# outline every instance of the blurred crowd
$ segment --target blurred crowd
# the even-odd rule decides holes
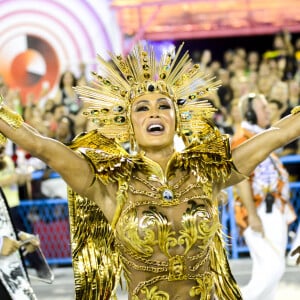
[[[214,60],[214,55],[209,48],[191,53],[193,61],[199,64],[204,73],[213,74],[217,80],[221,80],[222,84],[213,96],[209,99],[216,108],[215,121],[218,127],[225,133],[232,135],[239,129],[241,117],[238,107],[238,101],[243,94],[250,93],[263,93],[269,102],[272,122],[274,122],[289,113],[292,107],[300,104],[300,38],[294,38],[289,31],[281,31],[274,35],[273,42],[263,53],[248,50],[241,47],[233,49],[228,45],[224,49],[222,61]],[[0,77],[0,90],[11,107],[23,115],[24,120],[43,134],[67,144],[79,133],[90,130],[95,127],[82,115],[83,105],[72,88],[76,85],[91,85],[85,74],[85,65],[80,64],[80,75],[76,76],[72,71],[68,70],[61,74],[56,90],[51,97],[47,93],[47,86],[38,100],[28,97],[24,103],[17,90],[10,89]],[[19,170],[31,170],[42,169],[46,170],[42,181],[49,179],[50,170],[46,166],[32,158],[14,145],[8,145],[7,151],[14,161]],[[30,191],[26,187],[26,192],[21,192],[21,198],[49,197],[41,192],[41,182],[33,183]],[[277,151],[280,156],[300,153],[299,140]],[[292,172],[293,180],[298,180],[296,172]],[[59,198],[64,196],[58,195],[53,195]]]
[[[80,76],[76,77],[74,72],[67,70],[61,74],[56,90],[50,94],[47,85],[41,93],[40,99],[34,99],[33,95],[29,94],[26,100],[22,99],[18,90],[13,89],[6,85],[2,77],[0,80],[1,93],[4,97],[8,105],[23,116],[25,122],[29,124],[42,134],[49,137],[54,138],[67,145],[77,134],[90,129],[91,125],[89,127],[87,120],[82,114],[83,105],[76,95],[73,87],[80,84],[89,85],[85,75],[84,64],[81,64],[81,69]],[[31,174],[35,171],[40,170],[44,171],[41,176],[34,176],[31,181],[31,184],[28,183],[19,185],[20,199],[62,198],[64,199],[68,196],[65,184],[61,178],[53,178],[52,174],[52,170],[41,161],[32,157],[14,144],[9,141],[6,147],[6,154],[10,156],[14,162],[17,174]]]
[[[199,62],[201,67],[205,73],[214,74],[217,79],[221,80],[222,85],[211,100],[218,111],[215,116],[216,124],[226,133],[232,135],[238,130],[241,119],[240,113],[237,106],[240,98],[244,95],[250,93],[263,94],[267,99],[270,105],[271,119],[272,123],[289,113],[292,108],[300,103],[300,38],[293,39],[292,35],[287,31],[282,31],[274,36],[272,45],[262,53],[254,51],[248,51],[242,47],[234,49],[225,50],[222,62],[213,60],[213,55],[209,49],[195,55],[194,61]],[[280,156],[299,153],[298,141],[277,151]]]

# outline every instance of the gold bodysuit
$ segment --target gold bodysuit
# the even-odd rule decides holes
[[[194,177],[187,172],[179,172],[165,184],[150,180],[141,172],[133,172],[132,179],[129,184],[128,200],[124,206],[116,227],[117,246],[120,251],[120,256],[124,267],[126,278],[133,270],[136,274],[132,280],[128,280],[130,293],[134,299],[153,299],[160,294],[160,299],[176,299],[162,289],[166,282],[194,280],[195,284],[189,291],[190,295],[201,295],[201,299],[207,299],[213,288],[213,274],[209,266],[209,258],[212,254],[214,238],[220,231],[217,207],[212,204],[212,188],[209,184],[196,181]],[[140,278],[146,279],[138,282]]]
[[[228,140],[216,132],[214,138],[204,143],[200,139],[191,143],[184,151],[174,153],[164,173],[158,164],[146,157],[141,153],[131,156],[115,143],[94,131],[74,142],[71,148],[78,149],[91,163],[95,171],[96,180],[100,180],[104,183],[117,182],[119,186],[117,196],[118,207],[112,224],[105,223],[105,218],[94,204],[70,191],[70,218],[74,274],[77,299],[112,299],[122,268],[126,280],[130,299],[136,300],[199,299],[203,300],[224,299],[230,300],[241,299],[240,292],[230,270],[222,237],[222,229],[219,219],[218,202],[214,194],[213,186],[229,176],[233,167],[228,147]],[[99,151],[99,145],[107,151]]]

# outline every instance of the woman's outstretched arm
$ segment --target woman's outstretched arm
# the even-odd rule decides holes
[[[300,137],[300,109],[298,107],[293,110],[293,113],[280,120],[270,128],[256,135],[239,146],[232,151],[232,159],[237,169],[241,174],[241,176],[236,176],[236,174],[230,177],[226,185],[227,186],[235,184],[244,179],[243,175],[249,176],[258,164],[267,158],[271,152]]]
[[[92,170],[88,162],[82,157],[63,144],[53,139],[40,135],[35,129],[23,122],[19,115],[3,104],[2,103],[0,110],[0,131],[3,135],[11,140],[27,152],[43,161],[61,175],[68,185],[81,195],[85,196],[88,188],[93,181],[93,175]]]

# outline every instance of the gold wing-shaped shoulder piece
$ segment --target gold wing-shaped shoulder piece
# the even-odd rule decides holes
[[[106,300],[115,298],[115,290],[119,282],[121,267],[119,259],[119,255],[115,248],[115,238],[112,226],[108,222],[100,208],[93,201],[79,195],[69,188],[68,195],[72,252],[72,256],[75,284],[76,300]],[[128,153],[115,141],[100,134],[98,130],[93,131],[83,134],[75,138],[69,146],[72,150],[80,152],[92,166],[95,173],[95,178],[99,178],[104,184],[108,184],[109,182],[125,180],[126,176],[130,173],[133,164]]]
[[[218,234],[215,235],[211,252],[211,268],[215,274],[215,284],[216,294],[218,299],[231,300],[242,300],[242,296],[238,285],[232,273],[229,265],[228,258],[222,237],[222,232],[220,227]]]
[[[171,164],[170,170],[180,167],[191,170],[196,176],[204,178],[214,181],[223,181],[228,178],[234,168],[232,160],[228,136],[221,133],[217,127],[216,128],[212,122],[206,121],[208,122],[202,124],[202,128],[201,133],[194,137],[193,139],[186,148],[175,156]]]
[[[97,179],[98,178],[105,184],[116,181],[120,178],[126,178],[130,173],[133,166],[133,162],[130,156],[126,150],[118,143],[114,139],[108,138],[101,134],[99,130],[95,129],[87,133],[84,133],[78,136],[73,140],[69,146],[69,148],[79,151],[80,153],[84,155],[94,168]]]
[[[121,267],[118,253],[115,249],[114,244],[114,234],[112,229],[99,207],[93,202],[86,198],[82,197],[69,188],[68,195],[71,238],[72,260],[75,283],[75,290],[76,300],[105,300],[114,299],[116,288],[119,282]]]

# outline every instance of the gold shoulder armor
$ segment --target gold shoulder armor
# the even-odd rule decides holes
[[[76,137],[69,146],[71,150],[75,150],[79,152],[87,158],[93,167],[95,171],[97,177],[105,184],[115,181],[129,174],[132,168],[133,163],[128,153],[121,145],[117,143],[114,139],[108,138],[101,134],[99,130],[95,129],[87,133],[84,133]]]
[[[220,130],[208,121],[203,128],[202,132],[192,138],[188,146],[178,155],[176,163],[183,168],[192,170],[198,178],[207,178],[210,180],[216,181],[225,180],[230,175],[232,170],[234,167],[232,160],[228,135],[221,134]]]

